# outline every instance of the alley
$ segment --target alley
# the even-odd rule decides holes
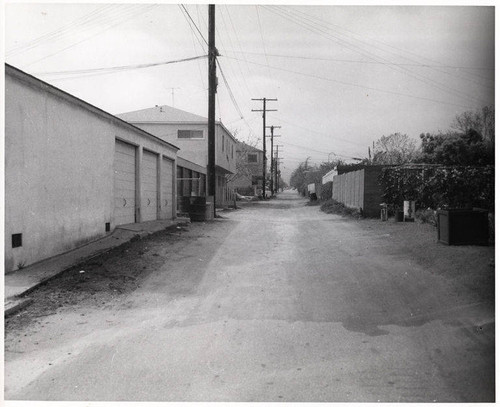
[[[285,191],[274,200],[246,204],[241,210],[225,212],[213,223],[191,224],[184,240],[160,248],[156,254],[160,265],[144,279],[136,290],[103,307],[68,307],[42,318],[42,325],[6,333],[5,370],[5,398],[11,400],[247,401],[318,402],[360,401],[433,402],[494,401],[494,308],[491,302],[478,299],[457,288],[455,284],[391,245],[388,232],[337,215],[325,214],[292,191]]]

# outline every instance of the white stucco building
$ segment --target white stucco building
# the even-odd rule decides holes
[[[176,215],[176,146],[128,123],[7,64],[5,70],[5,271],[10,272],[22,267],[69,250],[110,233],[117,225],[161,219],[173,219]]]
[[[166,141],[173,143],[179,147],[178,158],[178,197],[194,195],[206,196],[206,179],[208,160],[208,119],[182,110],[164,105],[116,115],[120,118]],[[216,205],[221,206],[226,205],[232,201],[232,188],[228,187],[227,176],[234,174],[236,170],[236,155],[237,141],[221,122],[216,122],[215,135],[215,146],[216,154],[215,158],[216,172]]]

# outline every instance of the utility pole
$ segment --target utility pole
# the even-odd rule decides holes
[[[215,163],[215,98],[217,90],[216,67],[216,58],[218,54],[215,44],[215,5],[211,4],[210,3],[208,11],[209,16],[208,35],[208,82],[209,86],[208,115],[208,157],[207,180],[207,184],[208,196],[213,198],[213,212],[215,218],[216,212],[215,208],[216,202],[216,186]]]
[[[279,167],[279,162],[280,158],[278,156],[280,147],[283,147],[283,145],[276,145],[275,158],[275,172],[276,184],[275,182],[276,187],[276,191],[279,191],[279,180],[280,176]]]
[[[271,156],[270,175],[271,179],[270,177],[271,182],[270,185],[271,195],[274,195],[274,183],[273,178],[275,173],[274,162],[273,153],[274,155],[273,141],[274,137],[281,137],[278,135],[274,135],[274,129],[277,128],[281,128],[281,126],[267,126],[269,127],[266,127],[271,129],[271,134],[270,139],[271,137]]]
[[[263,169],[262,192],[262,196],[265,200],[265,187],[266,167],[267,163],[266,152],[266,112],[271,111],[278,111],[275,109],[266,109],[266,101],[277,101],[277,99],[263,98],[258,99],[251,99],[263,102],[263,110],[252,109],[253,112],[263,112],[263,154]]]

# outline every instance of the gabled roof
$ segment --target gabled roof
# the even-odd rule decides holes
[[[157,106],[150,108],[118,114],[117,117],[129,122],[154,122],[177,123],[181,122],[186,123],[201,123],[199,122],[207,123],[208,119],[204,117],[165,105]]]
[[[188,124],[203,124],[208,125],[208,118],[165,105],[159,106],[157,106],[150,108],[118,114],[116,116],[123,120],[124,120],[133,124],[152,123]],[[215,121],[216,125],[220,125],[228,135],[236,142],[238,141],[229,130],[225,127],[221,121]]]

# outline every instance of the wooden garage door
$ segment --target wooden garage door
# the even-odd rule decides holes
[[[115,225],[121,225],[135,222],[135,207],[136,185],[135,179],[136,175],[136,148],[132,145],[116,140],[115,144],[114,167],[114,219]]]
[[[162,210],[162,219],[171,219],[173,216],[172,207],[174,198],[173,195],[173,175],[174,161],[163,157],[162,163],[161,174],[162,196],[161,206]]]
[[[158,218],[158,172],[157,163],[158,155],[144,150],[143,155],[141,172],[142,196],[142,203],[141,207],[142,217],[142,221],[157,220]]]

